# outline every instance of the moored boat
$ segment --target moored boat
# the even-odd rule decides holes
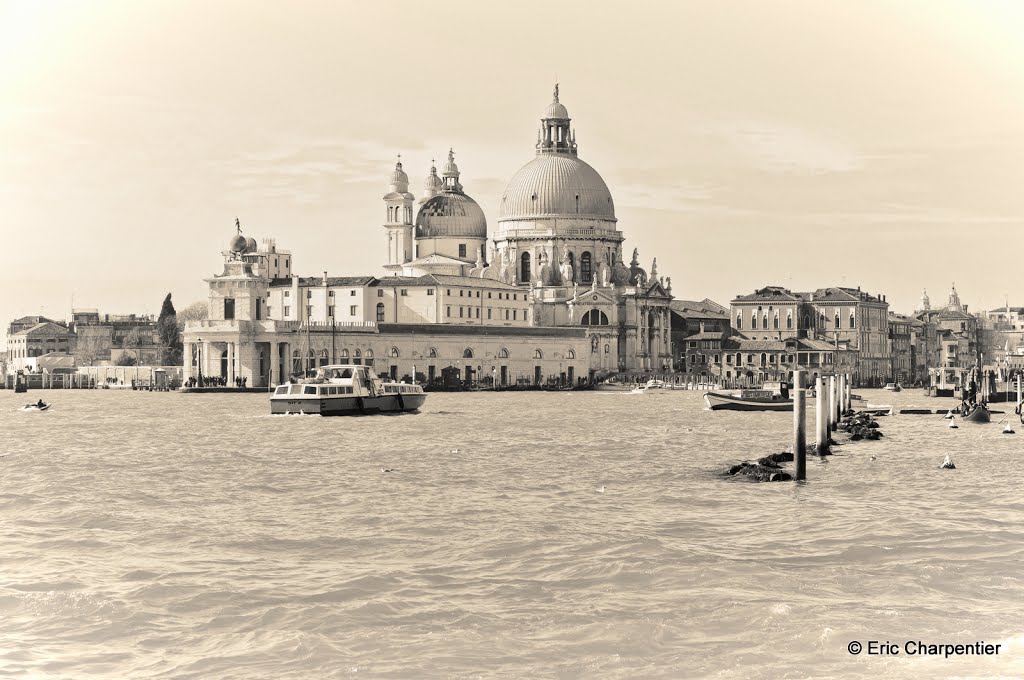
[[[329,365],[319,369],[316,377],[282,384],[277,387],[270,399],[272,414],[298,414],[327,416],[346,415],[366,415],[409,412],[418,410],[428,397],[420,385],[383,381],[369,366],[357,365]]]
[[[594,385],[594,390],[608,392],[631,392],[635,386],[632,384],[623,383],[612,380],[608,380]]]
[[[900,392],[903,388],[897,383],[888,383],[882,388],[893,392]]]
[[[793,411],[793,400],[788,394],[784,395],[780,393],[764,389],[743,389],[732,392],[708,392],[703,395],[709,410],[769,411]]]
[[[645,389],[664,389],[668,388],[668,384],[661,380],[657,379],[652,379],[647,381],[645,385]]]

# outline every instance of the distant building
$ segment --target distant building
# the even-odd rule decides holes
[[[100,314],[96,308],[77,308],[72,310],[72,322],[69,327],[76,339],[76,347],[72,352],[78,360],[79,365],[104,365],[115,364],[124,355],[130,356],[140,365],[160,365],[161,351],[156,321],[152,316],[131,314],[125,315]]]
[[[35,359],[52,353],[69,354],[73,352],[75,347],[75,334],[64,325],[58,322],[47,320],[25,327],[24,317],[11,323],[10,328],[21,328],[11,333],[9,329],[7,345],[7,359],[10,370],[33,370],[37,364]]]
[[[813,340],[816,347],[830,346],[832,363],[825,368],[826,372],[850,373],[858,385],[878,385],[891,379],[892,370],[888,324],[888,304],[883,296],[873,296],[856,288],[836,287],[822,288],[812,292],[793,292],[781,286],[767,286],[747,295],[737,296],[730,304],[730,318],[737,333],[744,339],[764,342],[796,339]],[[771,357],[770,350],[766,349],[766,359]]]
[[[888,315],[889,327],[890,352],[892,360],[892,376],[894,381],[906,384],[912,383],[914,374],[913,368],[914,360],[911,327],[911,318],[890,311]]]

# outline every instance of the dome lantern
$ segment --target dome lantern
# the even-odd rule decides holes
[[[540,134],[536,145],[537,153],[565,153],[576,155],[577,151],[575,136],[570,127],[570,119],[567,109],[559,100],[559,87],[556,82],[554,89],[553,101],[547,108],[542,116]]]

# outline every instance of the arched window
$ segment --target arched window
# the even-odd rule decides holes
[[[580,281],[585,284],[589,284],[592,283],[592,259],[591,254],[588,250],[587,252],[582,253],[580,260]]]
[[[855,328],[855,313],[851,311],[849,318],[849,328]]]
[[[385,305],[382,303],[378,303],[376,307],[376,318],[377,322],[384,322],[385,318]]]
[[[768,316],[766,311],[764,315],[762,318],[762,329],[768,329]]]
[[[737,330],[742,330],[743,326],[742,320],[742,316],[739,312],[736,317],[736,326]]]
[[[521,257],[520,283],[528,283],[531,279],[531,272],[530,255],[528,252],[524,252]]]
[[[787,330],[791,330],[793,326],[793,319],[791,311],[790,313],[787,313],[787,321],[786,326]]]
[[[396,347],[392,347],[390,351],[390,357],[394,358],[398,358],[400,357],[400,353],[398,348]]]
[[[610,352],[610,346],[609,344],[605,344],[604,347],[604,352],[605,354],[609,354]]]
[[[574,350],[570,349],[568,352],[568,359],[575,359],[576,355]]]
[[[765,353],[761,353],[760,358],[760,363],[762,366],[766,365],[767,361],[767,354]]]
[[[436,358],[437,356],[437,350],[432,347],[428,349],[427,356],[429,358]]]
[[[534,359],[541,359],[543,358],[543,354],[541,350],[540,349],[536,349],[533,356]]]
[[[324,366],[328,364],[329,358],[328,351],[325,349],[319,352],[318,363],[319,366]]]
[[[498,354],[498,358],[501,359],[508,359],[510,355],[509,356],[509,351],[505,348],[501,348],[501,349]]]
[[[779,330],[780,328],[780,322],[778,313],[776,312],[774,316],[773,322],[773,326],[774,330]]]
[[[362,363],[362,358],[360,349],[356,349],[353,353],[352,363],[358,365]]]
[[[809,315],[805,314],[804,321],[804,327],[808,329],[810,328],[810,319]]]
[[[834,328],[836,329],[840,329],[840,316],[838,312],[836,312],[834,318]]]
[[[474,354],[472,348],[466,348],[463,354],[463,358],[473,358]]]
[[[751,321],[750,325],[752,330],[756,330],[757,328],[757,322],[756,313],[752,311],[751,314]]]
[[[368,366],[372,366],[374,362],[374,354],[372,350],[368,348],[364,355],[364,363]]]
[[[343,363],[347,362],[348,356],[349,358],[349,353],[347,349],[342,349],[339,354],[339,358]]]
[[[609,321],[607,315],[602,311],[596,309],[592,309],[584,314],[581,320],[581,325],[609,325]]]
[[[819,313],[818,328],[825,330],[826,328],[826,318],[823,312]]]

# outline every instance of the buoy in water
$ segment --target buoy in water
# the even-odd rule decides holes
[[[1015,434],[1015,432],[1009,422],[1007,422],[1002,431],[1003,434]]]
[[[944,417],[946,419],[951,419],[954,417],[954,413],[952,409],[950,409]]]
[[[959,425],[957,425],[954,417],[950,415],[950,422],[948,426],[949,429],[957,429]]]
[[[947,454],[942,465],[939,467],[942,469],[957,469],[951,458],[951,455]]]

